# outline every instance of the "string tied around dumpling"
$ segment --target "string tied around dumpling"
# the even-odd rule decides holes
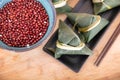
[[[66,5],[68,0],[60,0],[57,2],[53,2],[55,8],[59,8],[65,6]]]
[[[105,0],[91,0],[95,3],[101,3]]]
[[[105,0],[93,0],[93,3],[101,3],[105,6],[107,7],[105,8],[112,9],[112,7],[108,5],[103,1]]]
[[[97,27],[97,24],[98,26],[101,20],[101,17],[98,15],[97,15],[93,17],[97,18],[96,19],[92,24],[87,27],[78,28],[79,32],[86,32],[90,31],[96,27]]]
[[[68,50],[81,50],[85,47],[85,43],[81,42],[79,45],[74,47],[75,46],[72,46],[62,43],[58,41],[56,43],[56,47],[61,49]]]
[[[112,9],[112,7],[108,5],[104,2],[102,2],[104,6],[105,5],[107,9]]]

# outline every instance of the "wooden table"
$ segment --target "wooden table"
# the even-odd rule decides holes
[[[106,43],[107,39],[106,41],[105,38],[109,38],[115,26],[116,27],[120,22],[120,13],[116,19],[115,19],[113,24],[111,24],[112,28],[111,26],[104,36],[99,42],[93,52],[95,53],[87,59],[86,63],[85,63],[80,71],[81,72],[76,73],[74,72],[70,69],[49,55],[45,53],[42,49],[43,47],[50,37],[49,37],[38,47],[32,50],[24,52],[19,52],[9,51],[4,49],[0,49],[0,80],[120,80],[120,47],[119,43],[120,39],[120,34],[117,38],[110,49],[105,57],[99,67],[94,66],[94,62],[100,53],[100,51],[103,47],[104,43]],[[66,16],[64,15],[60,15],[56,18],[59,19],[61,19],[60,18],[64,20]],[[69,4],[74,7],[74,5],[77,3],[73,3],[74,1],[75,0],[70,0]],[[55,30],[57,29],[58,20],[56,26],[51,35],[52,35]]]

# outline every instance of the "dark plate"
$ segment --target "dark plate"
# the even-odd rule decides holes
[[[89,56],[81,55],[63,55],[65,56],[60,57],[62,58],[56,59],[61,62],[67,66],[71,69],[76,72],[78,72],[88,57]],[[99,43],[100,38],[101,38],[105,31],[109,26],[112,22],[118,13],[120,8],[120,7],[117,7],[113,9],[105,12],[101,14],[100,15],[104,18],[105,18],[111,22],[105,27],[107,28],[104,28],[97,36],[96,35],[94,39],[91,40],[93,41],[90,41],[87,45],[92,51],[93,49],[96,45],[98,41]],[[73,12],[84,13],[88,13],[93,14],[93,5],[91,0],[80,0],[76,6],[74,7]],[[57,47],[55,46],[58,35],[58,29],[52,36],[48,42],[46,44],[43,49],[43,50],[52,56],[53,56],[54,59],[54,53],[48,50],[47,48],[53,48]],[[69,25],[71,25],[68,19],[66,19],[65,22]]]

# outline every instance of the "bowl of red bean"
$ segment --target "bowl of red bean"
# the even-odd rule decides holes
[[[39,46],[49,35],[54,27],[56,19],[56,14],[55,9],[52,4],[50,0],[0,0],[0,47],[5,49],[17,51],[23,51],[30,50]]]

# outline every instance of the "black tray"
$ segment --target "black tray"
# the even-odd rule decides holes
[[[78,72],[88,57],[89,56],[83,55],[66,55],[62,56],[58,59],[57,60],[61,62],[67,66],[71,69],[76,72]],[[97,34],[93,40],[92,38],[92,42],[91,40],[87,45],[92,51],[93,49],[96,45],[98,41],[99,43],[100,38],[101,38],[105,31],[109,26],[112,22],[118,13],[119,13],[120,7],[117,7],[113,9],[105,12],[101,14],[100,13],[101,17],[105,18],[111,22],[105,27],[107,28],[104,28],[98,35]],[[93,7],[92,0],[80,0],[75,7],[74,6],[73,12],[84,13],[88,13],[93,14]],[[50,39],[43,48],[43,50],[52,56],[53,56],[54,59],[54,53],[48,50],[47,48],[53,48],[57,47],[55,46],[57,38],[58,38],[58,29],[52,36]],[[71,25],[68,19],[66,19],[65,22],[69,25]]]

